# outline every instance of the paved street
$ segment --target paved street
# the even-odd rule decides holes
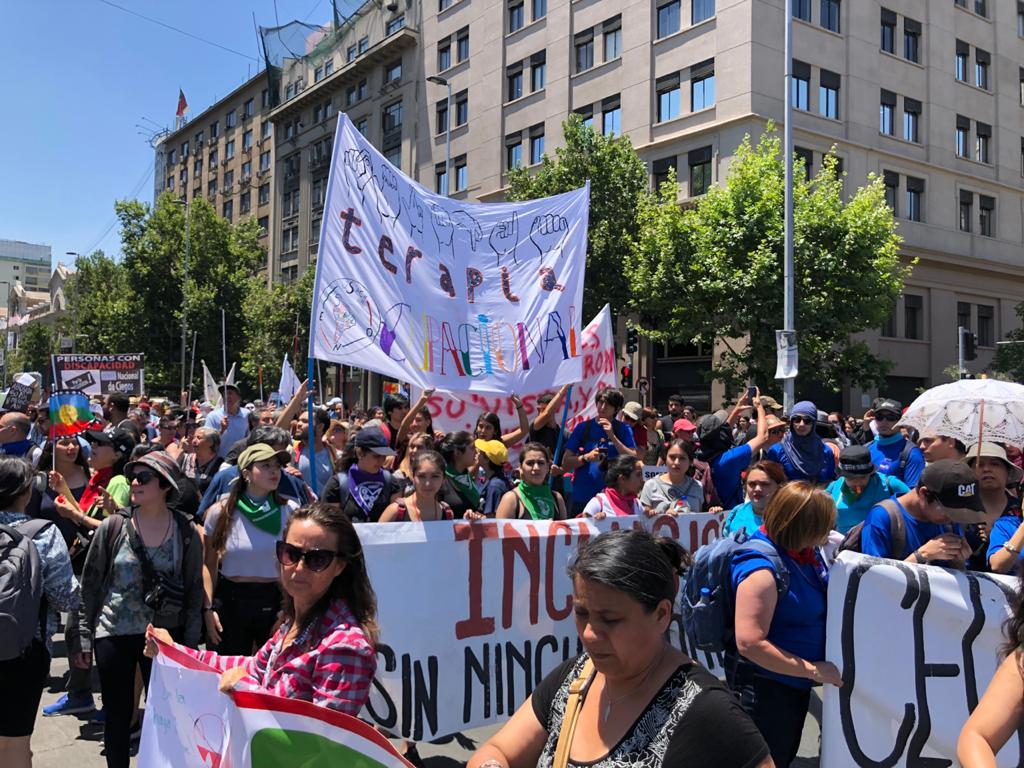
[[[34,768],[101,768],[105,765],[102,755],[102,727],[91,723],[88,715],[45,718],[39,715],[33,740]],[[497,728],[489,727],[468,732],[459,739],[453,739],[443,744],[422,744],[418,749],[428,768],[456,768],[463,765],[472,753],[468,740],[479,742],[489,737]],[[794,763],[794,768],[816,768],[819,731],[815,717],[809,717],[804,732],[800,753],[802,757]],[[51,664],[51,679],[43,694],[41,708],[57,700],[60,696],[64,678],[68,670],[67,659],[60,655]],[[812,716],[821,712],[818,698],[812,697]],[[57,642],[56,649],[57,654],[63,654],[63,642]],[[459,740],[466,744],[466,748],[460,745]]]

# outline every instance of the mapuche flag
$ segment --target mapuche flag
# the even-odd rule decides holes
[[[188,108],[188,104],[183,92],[183,90],[179,89],[179,97],[176,114],[176,117],[182,117]]]
[[[49,398],[49,405],[51,425],[49,435],[50,439],[66,437],[77,435],[97,425],[97,421],[90,408],[89,398],[83,392],[76,390],[61,390],[51,394]]]

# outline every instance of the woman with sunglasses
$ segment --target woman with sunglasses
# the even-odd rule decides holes
[[[413,480],[413,490],[411,494],[390,504],[381,516],[378,522],[403,522],[408,521],[421,522],[453,519],[452,510],[439,496],[444,480],[444,461],[440,454],[430,449],[418,451],[410,463],[410,470]]]
[[[781,464],[789,480],[803,480],[818,485],[824,485],[837,478],[837,461],[834,453],[816,432],[817,418],[818,413],[815,405],[809,401],[802,401],[793,406],[789,421],[790,430],[783,438],[781,443],[768,448],[766,458]]]
[[[366,702],[376,668],[375,644],[377,639],[376,598],[368,578],[361,546],[352,522],[332,505],[316,504],[298,509],[290,518],[275,549],[284,596],[283,620],[274,635],[252,656],[224,656],[215,652],[176,647],[221,672],[220,689],[227,692],[235,688],[264,691],[283,697],[307,701],[357,717]],[[150,627],[147,633],[146,655],[152,658],[159,653],[158,641],[169,644],[174,641],[166,631]]]
[[[199,645],[203,599],[202,578],[202,542],[193,525],[167,507],[168,496],[177,491],[175,461],[164,452],[155,451],[129,463],[125,469],[131,484],[131,506],[104,519],[89,550],[82,579],[82,605],[76,628],[69,628],[69,647],[74,665],[87,670],[95,653],[105,713],[104,741],[108,768],[126,768],[129,764],[130,729],[135,703],[136,667],[140,667],[147,686],[151,664],[143,655],[147,626],[158,625],[189,647]]]
[[[562,496],[551,488],[548,482],[548,477],[552,463],[552,456],[546,445],[538,442],[529,442],[524,447],[520,455],[521,482],[512,490],[504,494],[497,508],[495,517],[499,519],[561,520],[566,518],[566,506]]]
[[[237,464],[240,473],[226,499],[211,506],[205,515],[204,578],[204,619],[210,648],[227,655],[248,655],[263,644],[272,633],[280,603],[280,594],[275,549],[281,531],[298,505],[276,494],[282,468],[289,463],[288,451],[278,451],[263,442],[245,449],[239,456]]]

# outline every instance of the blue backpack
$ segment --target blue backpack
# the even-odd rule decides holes
[[[744,528],[730,535],[720,538],[698,549],[684,580],[681,610],[686,633],[697,650],[721,653],[735,648],[734,635],[735,598],[732,585],[732,563],[734,554],[744,551],[757,551],[771,562],[775,571],[777,589],[780,597],[787,593],[789,588],[789,573],[774,546],[763,539],[750,537]]]

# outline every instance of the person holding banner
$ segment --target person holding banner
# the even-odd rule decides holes
[[[828,569],[820,548],[835,524],[836,512],[831,496],[806,481],[794,481],[780,488],[764,512],[764,525],[751,536],[773,547],[777,554],[775,559],[754,548],[740,549],[732,558],[732,585],[735,597],[734,629],[736,650],[726,652],[726,679],[768,743],[776,767],[787,768],[796,757],[810,701],[811,686],[823,684],[842,686],[842,677],[834,664],[824,660],[825,652]],[[783,568],[788,576],[788,585],[784,591],[779,587]]]
[[[585,765],[591,768],[771,768],[768,746],[732,694],[707,671],[666,640],[686,553],[675,541],[633,529],[608,532],[584,542],[570,564],[576,627],[584,652],[558,666],[536,688],[505,725],[476,751],[466,768]]]
[[[580,516],[589,502],[605,487],[603,461],[620,456],[637,457],[633,431],[616,417],[625,402],[621,391],[614,388],[605,388],[593,396],[598,416],[582,422],[575,427],[566,442],[561,465],[568,471],[573,471],[572,517]]]
[[[640,494],[640,502],[647,516],[670,515],[701,512],[704,495],[703,486],[692,477],[693,472],[692,463],[694,456],[694,449],[691,443],[681,439],[674,439],[662,445],[658,452],[659,462],[668,467],[667,472],[647,480]]]
[[[453,519],[452,509],[438,496],[444,481],[445,462],[439,453],[432,450],[419,450],[409,464],[413,480],[413,490],[411,494],[390,504],[382,514],[378,522],[421,522]]]
[[[519,422],[519,426],[513,431],[503,434],[499,416],[492,412],[485,412],[478,417],[475,427],[475,433],[476,439],[486,441],[499,440],[507,446],[513,446],[529,433],[530,427],[525,408],[523,402],[517,394],[513,393],[509,397],[517,411]]]
[[[581,516],[600,520],[610,516],[643,516],[644,512],[638,496],[644,484],[642,463],[634,456],[623,455],[611,459],[607,459],[601,463],[605,488],[597,493],[585,506]]]
[[[412,435],[408,441],[405,453],[398,469],[394,472],[393,477],[401,486],[400,495],[404,497],[413,492],[414,486],[412,465],[417,455],[423,451],[435,451],[435,440],[433,434],[425,432],[421,432]],[[442,474],[444,468],[442,463]]]
[[[525,445],[520,455],[521,482],[515,488],[504,495],[498,505],[495,517],[501,519],[561,520],[566,518],[566,505],[560,493],[554,492],[548,483],[548,478],[551,466],[551,453],[547,447],[540,443],[530,442]]]
[[[284,596],[283,621],[274,634],[253,656],[228,656],[180,645],[176,648],[221,672],[220,688],[226,693],[236,688],[268,692],[286,698],[310,702],[357,717],[367,700],[376,669],[377,613],[376,598],[369,580],[359,539],[349,518],[331,505],[316,504],[297,509],[288,521],[275,549]],[[145,654],[151,659],[159,653],[159,642],[174,644],[167,630],[148,627]]]

